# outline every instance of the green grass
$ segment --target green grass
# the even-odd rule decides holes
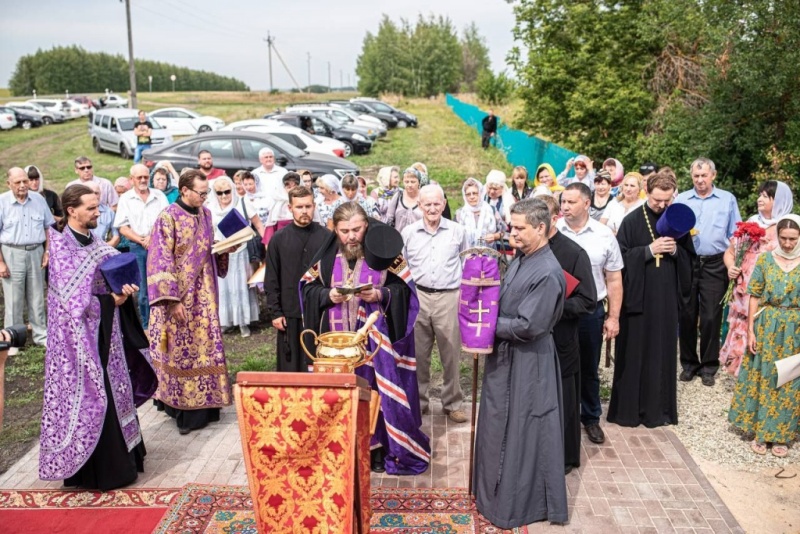
[[[276,360],[273,344],[265,345],[261,348],[255,349],[242,353],[230,353],[228,356],[228,371],[233,380],[235,380],[236,373],[245,371],[254,372],[276,371]]]

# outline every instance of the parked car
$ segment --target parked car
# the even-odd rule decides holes
[[[170,144],[145,150],[143,154],[143,163],[152,169],[157,161],[169,160],[177,170],[186,167],[196,167],[198,153],[202,150],[207,150],[212,154],[215,168],[223,169],[230,177],[239,169],[253,170],[261,165],[257,153],[263,148],[269,148],[273,150],[277,164],[289,170],[308,169],[316,177],[325,174],[334,174],[341,177],[349,173],[358,174],[358,166],[340,157],[307,153],[270,134],[251,131],[219,131],[199,134]]]
[[[255,119],[235,122],[224,127],[219,131],[254,131],[271,134],[302,150],[315,153],[345,157],[350,150],[344,143],[328,137],[314,135],[301,129],[283,122],[270,119]]]
[[[17,116],[11,108],[6,108],[0,107],[0,129],[4,130],[11,129],[17,126]]]
[[[357,113],[370,116],[376,118],[382,122],[385,127],[390,128],[396,128],[398,125],[398,118],[391,113],[377,111],[369,102],[342,100],[344,101],[330,101],[331,104],[349,109]]]
[[[347,158],[351,154],[367,154],[371,149],[373,144],[364,130],[342,125],[331,120],[311,113],[296,112],[283,114],[279,113],[264,116],[264,118],[277,120],[314,134],[332,138],[345,144],[345,155]]]
[[[369,135],[373,140],[379,136],[385,138],[387,131],[379,119],[365,115],[361,115],[348,109],[324,104],[307,104],[305,105],[295,105],[286,107],[286,112],[290,113],[299,111],[312,113],[326,117],[343,125],[350,125],[370,130]]]
[[[85,105],[89,108],[96,108],[96,101],[86,96],[81,95],[71,96],[71,99],[77,102]]]
[[[67,99],[66,102],[70,107],[70,112],[77,114],[77,117],[85,117],[89,115],[92,107],[91,105],[71,99]]]
[[[134,153],[137,143],[137,139],[133,132],[135,125],[138,121],[138,111],[131,109],[102,109],[95,112],[90,129],[90,133],[93,149],[98,153],[105,151],[116,153],[126,159],[131,158]],[[151,120],[152,126],[151,143],[154,147],[171,143],[173,138],[170,132],[160,126],[156,120]]]
[[[156,119],[160,123],[162,127],[166,128],[174,135],[192,135],[205,132],[218,130],[224,126],[225,122],[217,117],[201,115],[191,110],[175,107],[171,108],[163,108],[148,113],[148,116]]]
[[[9,107],[10,106],[2,106],[0,109],[0,113],[9,114],[13,114],[16,118],[17,125],[22,128],[27,130],[33,127],[38,127],[44,124],[41,114],[31,112],[25,109]]]
[[[45,125],[56,123],[61,123],[65,121],[65,117],[63,113],[48,110],[38,105],[25,102],[8,102],[6,106],[25,111],[27,114],[39,117]]]
[[[65,120],[74,119],[80,117],[79,108],[75,107],[67,101],[62,99],[32,99],[27,101],[27,103],[36,105],[54,114],[62,114]]]
[[[378,111],[383,112],[391,113],[398,118],[398,127],[403,128],[410,126],[417,127],[418,123],[417,117],[410,113],[398,109],[391,105],[377,99],[366,97],[359,97],[350,100],[353,102],[365,102]]]
[[[128,100],[117,95],[112,93],[102,97],[99,100],[101,107],[106,108],[124,108],[128,106]]]

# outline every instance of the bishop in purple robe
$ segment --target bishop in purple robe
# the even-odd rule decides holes
[[[182,174],[179,182],[180,198],[161,212],[156,221],[152,232],[147,261],[147,289],[151,305],[149,333],[151,354],[160,385],[155,395],[157,407],[175,419],[180,433],[185,434],[219,420],[220,408],[231,403],[231,392],[219,319],[217,276],[224,277],[227,273],[228,253],[213,254],[211,250],[213,244],[214,228],[210,211],[203,204],[209,192],[208,180],[199,171],[191,170]]]
[[[40,438],[39,475],[42,480],[64,480],[65,486],[78,486],[88,489],[108,490],[131,484],[143,470],[145,450],[136,410],[156,389],[156,377],[149,361],[147,340],[140,322],[134,302],[129,296],[135,292],[135,286],[124,284],[118,294],[113,293],[100,270],[101,264],[120,252],[93,237],[90,230],[97,226],[99,198],[97,194],[86,186],[76,185],[68,188],[62,198],[65,218],[48,230],[50,247],[50,264],[48,302],[48,343],[45,358],[44,395]]]
[[[379,392],[381,409],[375,433],[371,442],[371,466],[373,471],[399,475],[417,475],[427,470],[430,460],[429,440],[422,430],[415,357],[413,328],[419,308],[414,285],[404,259],[399,254],[402,249],[402,240],[396,230],[368,216],[358,203],[348,202],[337,208],[333,215],[334,231],[312,262],[312,266],[300,281],[302,296],[304,326],[317,332],[356,331],[373,311],[379,310],[383,313],[375,325],[377,332],[369,336],[366,350],[370,353],[381,346],[373,361],[356,369],[356,374],[367,379],[373,389]],[[373,285],[350,298],[338,292],[335,288],[363,286],[367,284]],[[399,239],[397,251],[378,250],[393,236]],[[305,339],[305,347],[313,347],[313,340]],[[370,245],[371,239],[375,245],[374,250]]]

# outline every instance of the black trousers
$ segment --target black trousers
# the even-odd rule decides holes
[[[724,264],[721,254],[713,256],[697,256],[694,260],[692,279],[692,288],[689,300],[685,302],[681,312],[679,327],[680,362],[683,370],[696,375],[714,375],[719,367],[720,334],[724,307],[720,303],[726,291],[728,282],[727,269]],[[698,321],[699,319],[700,351],[697,351]]]
[[[567,376],[562,376],[562,389],[563,405],[564,427],[564,460],[565,466],[580,467],[581,432],[580,409],[581,394],[580,393],[580,374],[577,372]]]
[[[483,131],[482,136],[482,148],[486,149],[489,146],[491,137],[494,132]]]

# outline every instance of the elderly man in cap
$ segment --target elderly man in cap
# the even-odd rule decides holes
[[[383,312],[374,326],[379,331],[380,347],[371,365],[358,367],[355,372],[368,380],[372,388],[379,392],[381,409],[375,433],[371,441],[373,471],[399,475],[417,475],[427,470],[430,459],[429,438],[422,432],[413,332],[419,306],[414,284],[402,254],[402,238],[396,230],[374,219],[368,218],[360,204],[348,202],[337,207],[333,214],[334,231],[312,261],[312,266],[301,279],[304,327],[322,331],[356,331],[375,310]],[[368,340],[367,351],[374,351],[377,345],[372,334]],[[305,345],[312,348],[314,342],[307,338]]]
[[[431,356],[434,340],[438,348],[444,371],[444,382],[441,395],[444,411],[453,422],[460,423],[467,421],[467,416],[461,408],[463,396],[460,386],[460,354],[461,338],[457,314],[452,312],[459,307],[459,291],[462,273],[462,264],[459,254],[468,247],[465,229],[459,223],[441,218],[445,202],[443,191],[439,185],[429,184],[421,188],[419,206],[423,213],[423,219],[409,225],[403,230],[404,254],[410,270],[414,275],[419,298],[420,308],[414,327],[414,336],[417,359],[417,375],[422,413],[427,413],[429,401],[428,394]]]
[[[23,308],[27,304],[29,321],[33,331],[33,339],[36,344],[45,346],[47,342],[46,320],[44,298],[44,268],[48,265],[49,254],[46,230],[55,221],[43,196],[29,189],[30,181],[26,172],[21,167],[12,167],[7,172],[8,191],[0,195],[0,275],[4,292],[5,327],[23,323]],[[9,354],[15,354],[18,349],[11,347]]]

